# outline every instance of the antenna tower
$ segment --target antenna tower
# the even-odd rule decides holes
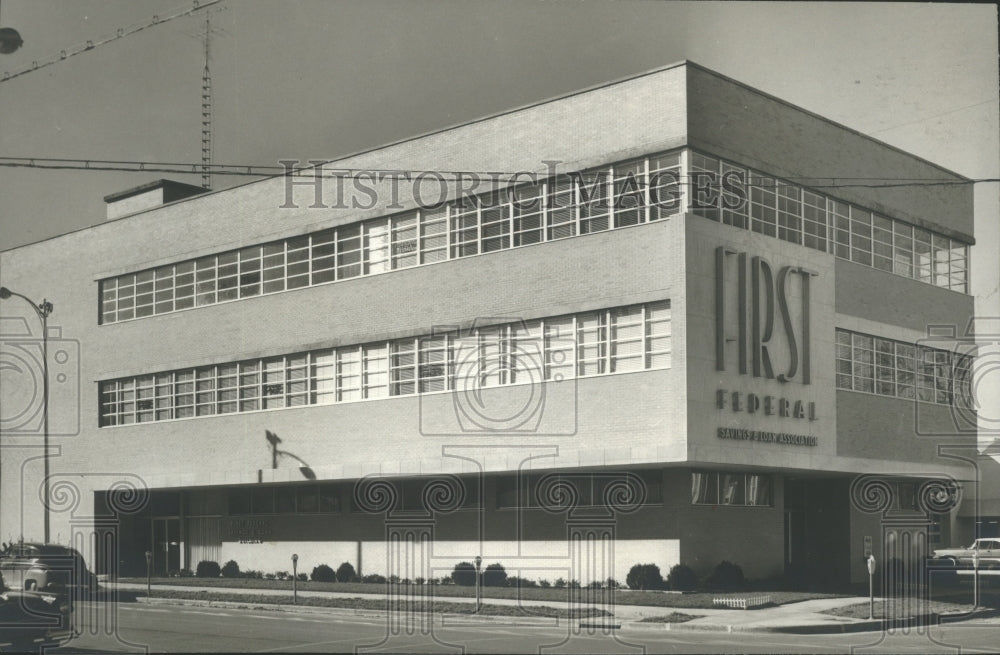
[[[212,87],[210,67],[210,44],[212,31],[210,22],[211,12],[206,12],[204,41],[205,49],[205,63],[203,74],[201,109],[202,118],[201,141],[202,163],[202,188],[212,189],[212,175],[211,171],[213,154],[212,133]]]

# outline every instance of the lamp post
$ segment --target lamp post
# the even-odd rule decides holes
[[[482,581],[480,571],[482,557],[478,555],[474,559],[476,571],[476,612],[478,613],[481,608],[481,587]]]
[[[40,303],[36,303],[25,295],[12,291],[6,287],[0,287],[0,299],[7,299],[12,296],[16,296],[26,301],[38,315],[42,326],[42,351],[43,403],[42,407],[43,415],[43,459],[44,463],[43,492],[44,504],[43,509],[44,525],[44,542],[49,544],[50,538],[49,485],[50,464],[48,418],[48,398],[49,392],[47,346],[47,319],[53,310],[53,304],[45,299]]]

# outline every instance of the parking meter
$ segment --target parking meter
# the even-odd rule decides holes
[[[150,591],[151,564],[152,556],[152,551],[145,551],[145,556],[147,567],[147,597],[151,596]]]
[[[293,582],[293,604],[297,604],[297,570],[298,554],[292,554],[292,560],[293,574],[292,578]]]
[[[876,561],[873,554],[869,554],[866,560],[866,563],[869,576],[870,606],[869,618],[871,621],[874,617],[873,614],[874,606],[873,583],[873,578],[876,568]]]

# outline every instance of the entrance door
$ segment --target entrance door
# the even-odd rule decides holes
[[[180,536],[180,520],[176,518],[153,518],[152,522],[152,574],[159,576],[165,576],[175,571],[179,571],[181,565],[180,560],[181,545]]]

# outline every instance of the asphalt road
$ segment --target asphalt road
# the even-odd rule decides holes
[[[792,635],[788,634],[626,630],[607,635],[600,631],[578,630],[574,624],[531,626],[482,623],[433,627],[431,634],[405,633],[390,635],[385,616],[335,616],[320,614],[169,605],[122,604],[100,608],[85,603],[78,606],[85,633],[54,653],[159,652],[400,652],[535,653],[540,652],[611,653],[995,653],[1000,652],[1000,621],[940,627],[894,635],[874,632],[839,635]]]

